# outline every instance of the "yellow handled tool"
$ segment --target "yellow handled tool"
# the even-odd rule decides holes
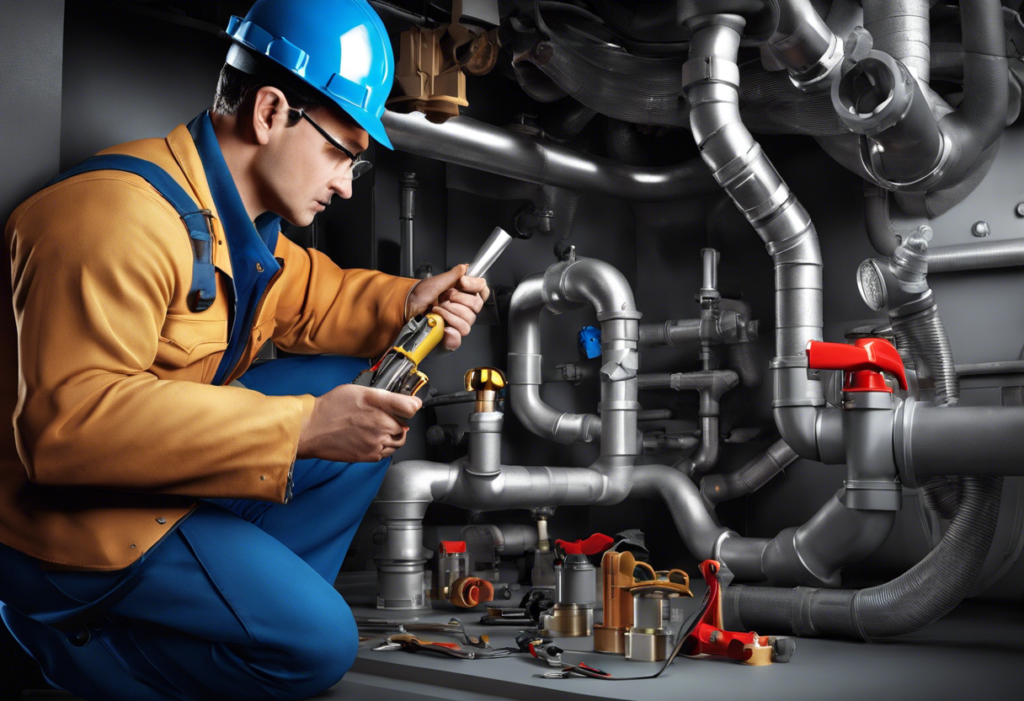
[[[419,365],[443,338],[445,325],[441,316],[435,313],[427,313],[418,315],[406,323],[391,347],[374,366],[363,372],[355,379],[354,384],[414,396],[427,384],[429,378],[419,370]],[[467,276],[482,277],[512,240],[511,236],[497,226],[474,258],[467,271]]]

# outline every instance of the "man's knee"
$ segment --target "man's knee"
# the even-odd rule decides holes
[[[295,694],[295,698],[305,698],[319,693],[335,685],[353,665],[358,647],[358,632],[350,609],[339,594],[305,608],[289,620],[282,620],[282,626],[289,628],[283,632],[286,639],[284,647],[285,657],[282,674]]]

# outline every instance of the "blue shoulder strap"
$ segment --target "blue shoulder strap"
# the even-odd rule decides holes
[[[216,298],[216,282],[215,271],[212,261],[212,246],[213,238],[209,222],[212,213],[207,209],[198,209],[196,203],[166,171],[149,161],[126,155],[104,155],[91,157],[62,173],[48,183],[47,187],[71,177],[84,173],[100,170],[115,170],[128,172],[140,176],[153,186],[175,209],[185,224],[189,236],[194,257],[193,262],[192,281],[188,297],[189,310],[198,313],[209,308]]]

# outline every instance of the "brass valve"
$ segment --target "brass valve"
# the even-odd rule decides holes
[[[467,371],[465,375],[465,391],[476,391],[475,412],[495,412],[495,402],[498,391],[506,386],[506,378],[500,369],[489,367],[478,367]]]

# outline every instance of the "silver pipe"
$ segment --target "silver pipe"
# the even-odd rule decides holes
[[[807,359],[805,349],[809,340],[822,340],[822,261],[816,232],[810,218],[741,121],[738,105],[739,68],[735,62],[744,20],[736,15],[700,16],[687,22],[692,34],[689,58],[683,68],[683,89],[691,105],[691,126],[702,156],[718,181],[762,238],[774,260],[776,275],[776,344],[772,370],[775,380],[773,410],[782,438],[802,457],[818,459],[818,449],[814,427],[824,398],[819,380],[807,378]]]
[[[572,259],[552,265],[545,273],[524,279],[513,295],[510,323],[509,375],[514,410],[529,430],[544,432],[556,440],[592,438],[600,430],[601,455],[590,467],[529,467],[500,464],[501,414],[495,412],[475,413],[470,417],[469,458],[446,464],[417,461],[400,462],[390,468],[374,502],[389,534],[378,552],[378,607],[416,610],[427,606],[423,588],[423,568],[429,553],[422,548],[422,520],[428,504],[434,501],[477,510],[548,507],[566,504],[616,504],[630,494],[633,464],[639,451],[637,431],[637,346],[639,317],[628,282],[615,267],[595,259]],[[541,378],[539,315],[545,305],[559,311],[589,304],[595,309],[602,328],[601,416],[557,413],[540,400],[538,391]]]
[[[1014,267],[1024,265],[1024,238],[996,241],[987,241],[979,243],[961,244],[930,248],[928,252],[928,273],[943,273],[1005,267]]]
[[[636,309],[631,288],[623,275],[611,265],[596,259],[580,258],[554,264],[544,273],[526,278],[513,293],[509,315],[509,354],[508,359],[509,391],[513,411],[527,429],[539,436],[562,443],[589,442],[602,435],[602,449],[617,455],[635,455],[637,451],[636,435],[638,343],[640,313]],[[595,309],[602,328],[601,416],[560,412],[547,405],[540,397],[543,359],[540,350],[540,315],[545,307],[555,310],[575,309],[589,304]]]
[[[864,27],[872,36],[875,49],[885,52],[902,62],[917,80],[924,83],[930,83],[930,7],[932,3],[928,0],[862,0],[864,16]]]
[[[706,502],[713,508],[716,504],[750,494],[758,490],[798,458],[796,454],[781,438],[762,453],[749,461],[737,471],[727,474],[714,474],[705,476],[700,483],[700,491]]]
[[[639,335],[639,343],[641,347],[664,346],[675,347],[681,345],[700,342],[701,319],[674,320],[668,320],[664,322],[648,322],[640,324]]]
[[[803,92],[814,92],[828,90],[837,68],[841,65],[843,57],[843,43],[831,30],[817,13],[809,0],[769,0],[778,18],[776,29],[767,42],[768,49],[787,69],[792,83]]]
[[[1024,373],[1024,360],[1014,360],[1012,361],[1000,361],[980,363],[972,363],[958,364],[954,365],[957,375],[961,377],[982,375],[1003,374],[1019,374]]]
[[[495,227],[487,239],[478,251],[474,259],[469,265],[466,275],[472,277],[483,277],[512,241],[512,237],[500,227]]]
[[[414,255],[414,236],[416,195],[418,184],[415,178],[415,173],[406,173],[401,177],[399,190],[400,200],[399,216],[400,220],[400,277],[413,277],[415,268]]]
[[[717,524],[708,512],[697,488],[689,477],[682,472],[657,465],[641,465],[634,467],[631,496],[642,498],[660,498],[669,510],[678,531],[690,553],[700,560],[719,557],[718,546],[724,537],[738,537],[735,533]]]
[[[455,117],[442,124],[430,123],[422,113],[401,114],[386,111],[382,118],[389,137],[397,150],[530,182],[593,192],[634,201],[666,201],[693,198],[716,193],[717,187],[704,165],[697,158],[670,166],[650,167],[633,166],[579,152],[523,134],[516,133],[465,117]]]
[[[511,299],[509,315],[509,347],[508,362],[509,398],[513,412],[519,420],[531,433],[559,443],[591,442],[597,438],[601,429],[600,418],[593,414],[580,414],[557,411],[540,398],[543,358],[540,352],[540,317],[545,305],[543,290],[544,275],[539,273],[525,278],[517,287]]]
[[[836,587],[841,585],[841,568],[870,556],[887,540],[895,523],[896,511],[848,508],[842,501],[843,490],[839,491],[808,521],[799,527],[785,529],[772,539],[730,537],[722,542],[720,556],[740,581],[766,581],[777,586],[819,586]]]

